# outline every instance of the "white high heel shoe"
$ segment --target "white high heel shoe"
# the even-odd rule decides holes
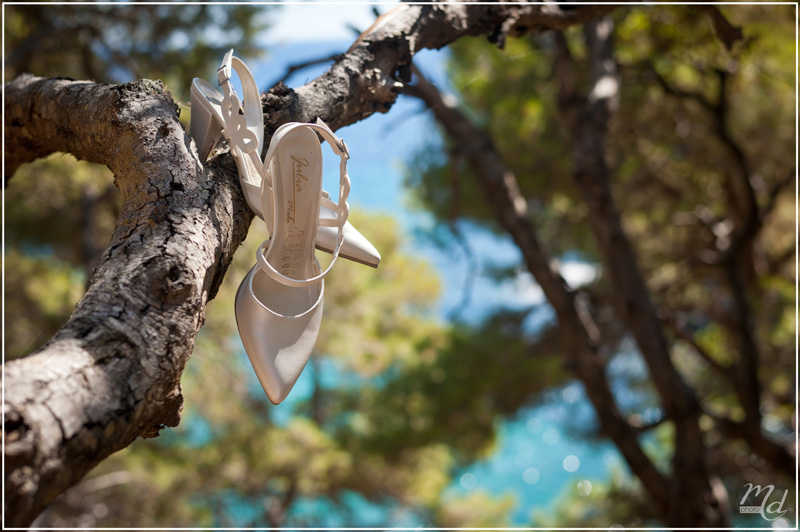
[[[191,85],[192,118],[190,125],[190,134],[197,144],[200,157],[203,161],[222,136],[226,138],[236,161],[241,185],[247,202],[256,215],[265,220],[271,232],[271,203],[262,206],[262,183],[266,180],[267,186],[271,187],[272,178],[268,166],[262,163],[260,156],[263,144],[263,118],[258,90],[252,75],[244,63],[235,56],[232,49],[226,54],[218,71],[218,80],[224,91],[224,95],[203,79],[195,78]],[[357,230],[348,222],[344,229],[344,241],[341,246],[341,257],[373,267],[380,264],[380,255],[376,248]],[[326,223],[319,226],[315,247],[331,254],[336,244],[337,233]],[[332,220],[334,215],[333,204],[327,192],[321,191],[321,201],[319,215],[320,220]],[[239,74],[244,93],[243,107],[230,82],[232,68]],[[335,136],[323,122],[323,127]],[[238,113],[241,107],[243,114]]]
[[[346,169],[347,151],[337,144],[329,129],[318,124],[291,123],[280,127],[273,137],[265,161],[270,167],[273,180],[272,187],[262,187],[262,203],[267,212],[267,202],[271,204],[273,230],[270,239],[262,243],[256,254],[257,261],[237,290],[235,309],[237,324],[246,352],[270,401],[275,404],[282,402],[291,390],[309,359],[319,332],[323,308],[324,278],[330,271],[340,254],[349,207],[346,201],[351,186]],[[322,156],[320,144],[314,130],[323,135],[341,159],[339,202],[331,205],[333,218],[320,220],[318,214],[321,202]],[[320,224],[335,230],[336,238],[332,261],[323,273],[314,255],[315,237]]]

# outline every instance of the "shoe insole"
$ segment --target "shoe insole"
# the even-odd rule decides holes
[[[320,273],[314,253],[322,184],[322,153],[317,135],[310,128],[298,127],[286,132],[276,150],[271,162],[272,188],[264,187],[264,194],[271,194],[274,202],[273,223],[270,246],[265,256],[266,260],[281,274],[292,279],[303,280],[313,277]],[[270,288],[270,302],[263,301],[271,308],[284,315],[295,315],[306,310],[316,301],[319,294],[319,289],[306,290],[279,284]],[[260,283],[265,275],[258,275]],[[262,204],[266,202],[266,197],[262,196]],[[255,293],[261,292],[254,286]]]

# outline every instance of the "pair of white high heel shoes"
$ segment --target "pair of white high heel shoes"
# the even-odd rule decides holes
[[[247,354],[270,401],[277,404],[285,399],[308,361],[319,332],[323,307],[324,279],[340,256],[374,267],[380,263],[380,253],[347,220],[349,209],[347,202],[350,186],[346,163],[349,156],[347,146],[319,118],[316,124],[286,123],[275,132],[262,162],[264,123],[258,90],[249,68],[231,52],[226,54],[218,71],[218,81],[223,93],[204,80],[195,77],[191,90],[192,112],[190,134],[195,140],[202,161],[221,138],[225,138],[237,163],[240,181],[247,203],[254,212],[266,222],[270,235],[256,251],[256,263],[243,280],[237,292],[235,306],[237,326]],[[338,201],[334,203],[322,187],[322,152],[317,132],[341,159]],[[323,272],[314,254],[314,247],[333,254],[331,264]],[[230,82],[233,69],[239,75],[244,94],[244,102],[240,101]]]

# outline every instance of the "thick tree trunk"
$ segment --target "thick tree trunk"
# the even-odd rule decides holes
[[[611,191],[611,172],[605,160],[605,142],[608,121],[618,102],[620,82],[613,53],[613,25],[609,17],[588,23],[584,28],[591,73],[591,87],[588,95],[579,95],[574,85],[574,76],[568,71],[572,66],[565,38],[559,38],[557,67],[562,83],[561,107],[571,134],[573,149],[574,178],[588,207],[590,224],[613,286],[619,315],[627,325],[649,370],[650,378],[657,391],[666,416],[675,426],[674,449],[669,508],[665,521],[671,526],[686,527],[692,526],[723,527],[730,525],[728,496],[719,479],[708,471],[704,434],[699,425],[701,410],[695,394],[682,378],[672,362],[662,324],[650,299],[649,291],[625,231]]]
[[[20,164],[56,151],[69,152],[79,158],[107,165],[114,172],[123,207],[111,241],[70,321],[36,354],[4,364],[5,525],[27,526],[53,498],[73,484],[104,458],[140,437],[156,436],[160,427],[177,425],[181,411],[180,377],[204,318],[205,307],[218,288],[233,254],[245,236],[252,217],[238,186],[233,162],[227,155],[203,167],[177,119],[176,107],[159,82],[142,81],[116,86],[24,75],[5,86],[5,167],[7,179]],[[439,48],[465,35],[488,35],[500,45],[507,36],[583,23],[614,8],[609,6],[589,6],[563,11],[555,4],[515,5],[402,5],[377,20],[325,74],[295,91],[279,85],[262,98],[266,119],[266,142],[281,123],[323,118],[335,129],[389,109],[405,79],[413,54],[424,48]]]

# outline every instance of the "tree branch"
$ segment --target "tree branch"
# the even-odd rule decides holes
[[[681,412],[698,411],[697,401],[692,392],[680,378],[670,360],[662,325],[648,296],[649,292],[639,268],[631,245],[622,227],[621,218],[611,193],[610,174],[604,151],[607,123],[618,96],[618,80],[614,61],[610,56],[610,28],[602,28],[587,39],[590,49],[593,72],[591,94],[580,97],[571,80],[565,79],[565,70],[572,70],[572,60],[564,38],[559,33],[558,44],[557,68],[562,85],[560,105],[573,139],[574,177],[589,209],[593,230],[619,300],[617,306],[628,324],[647,363],[667,412],[671,415]]]
[[[717,6],[709,5],[698,5],[698,9],[708,14],[711,20],[716,36],[724,45],[728,51],[731,51],[736,42],[743,39],[743,33],[740,27],[734,26],[726,19]]]
[[[700,357],[708,366],[727,382],[729,383],[733,380],[730,368],[722,365],[704,348],[695,340],[694,335],[685,329],[675,316],[671,316],[666,323],[674,333],[677,338],[683,341],[693,349],[696,355]]]
[[[677,87],[668,81],[659,73],[651,62],[647,62],[640,65],[647,75],[653,76],[664,92],[674,97],[681,99],[694,101],[706,110],[713,113],[716,109],[716,104],[712,103],[703,93],[688,90]]]
[[[592,231],[612,282],[619,312],[630,329],[648,369],[665,411],[675,428],[675,444],[667,521],[672,526],[728,526],[724,491],[715,490],[706,465],[706,451],[699,423],[700,407],[694,392],[681,377],[671,360],[662,324],[650,299],[649,292],[632,247],[624,230],[611,190],[611,173],[605,158],[605,142],[609,120],[618,103],[620,82],[617,65],[613,55],[613,22],[607,17],[587,24],[584,28],[591,79],[588,95],[580,95],[576,87],[573,63],[565,37],[558,32],[556,42],[556,72],[561,83],[560,106],[571,134],[575,182],[588,207]],[[704,511],[708,501],[714,501],[713,512]]]
[[[712,416],[717,425],[726,436],[740,439],[746,442],[757,454],[763,458],[779,472],[792,477],[792,471],[797,475],[796,462],[796,448],[794,438],[786,438],[785,444],[780,443],[768,437],[760,430],[754,430],[746,420],[741,422],[718,416]]]
[[[410,79],[410,66],[413,55],[423,49],[439,49],[464,36],[487,35],[496,41],[502,35],[517,36],[547,29],[561,29],[591,20],[619,7],[604,5],[589,5],[570,10],[562,10],[555,4],[435,4],[415,5],[403,3],[380,16],[324,74],[293,91],[281,83],[271,89],[263,100],[268,135],[284,123],[290,121],[313,121],[319,116],[335,130],[363,119],[375,112],[387,112],[395,101],[400,90]]]
[[[759,209],[749,161],[743,149],[735,139],[730,131],[728,115],[729,108],[727,91],[729,75],[726,70],[716,69],[719,85],[716,102],[711,102],[702,95],[676,89],[650,67],[665,92],[678,97],[693,99],[709,112],[714,122],[714,129],[718,139],[731,156],[735,172],[734,178],[727,180],[725,188],[734,229],[725,246],[718,245],[712,264],[722,268],[734,301],[732,325],[728,327],[732,334],[738,337],[739,360],[734,364],[730,372],[736,384],[735,389],[746,415],[745,422],[751,431],[765,438],[761,431],[759,364],[760,354],[756,340],[751,306],[748,296],[752,267],[752,245],[763,225],[764,216],[773,208],[776,195],[791,181],[791,176],[781,180],[770,189],[768,204]],[[764,446],[767,453],[766,459],[781,456]]]
[[[519,189],[515,175],[506,166],[487,135],[468,120],[464,114],[444,100],[436,88],[416,70],[417,84],[405,87],[404,92],[424,101],[435,117],[459,148],[461,157],[467,161],[499,223],[511,236],[522,253],[526,266],[541,287],[557,315],[560,328],[570,357],[569,365],[585,385],[587,393],[595,408],[603,430],[615,444],[658,508],[666,516],[668,505],[667,481],[639,446],[636,431],[623,418],[612,395],[599,349],[598,329],[561,276],[551,268],[552,261],[538,237],[531,221],[526,202]]]
[[[719,79],[718,101],[714,115],[717,136],[732,156],[738,179],[730,181],[729,186],[734,192],[729,194],[729,206],[735,224],[729,247],[721,251],[719,263],[723,270],[732,294],[734,303],[733,315],[735,324],[732,332],[739,337],[739,359],[732,369],[738,385],[736,390],[745,412],[745,422],[751,431],[761,433],[761,385],[759,379],[759,367],[760,353],[755,337],[755,328],[749,296],[749,287],[753,284],[747,281],[753,268],[752,245],[763,223],[752,181],[751,166],[743,149],[731,134],[728,116],[728,73],[720,68],[717,72]]]
[[[336,53],[331,55],[310,60],[290,65],[284,72],[284,73],[278,81],[273,84],[276,85],[279,83],[284,83],[296,72],[314,66],[338,60],[342,58],[342,54]]]
[[[117,86],[21,76],[6,86],[5,124],[7,169],[56,150],[71,152],[77,157],[110,166],[122,195],[122,209],[108,249],[89,280],[87,290],[68,322],[37,354],[4,364],[5,517],[7,526],[27,526],[56,495],[73,484],[102,459],[131,443],[138,436],[156,436],[161,426],[177,426],[181,408],[180,375],[191,352],[209,300],[214,297],[233,254],[245,236],[253,215],[247,210],[232,165],[204,170],[178,120],[175,105],[159,83],[143,81]]]

